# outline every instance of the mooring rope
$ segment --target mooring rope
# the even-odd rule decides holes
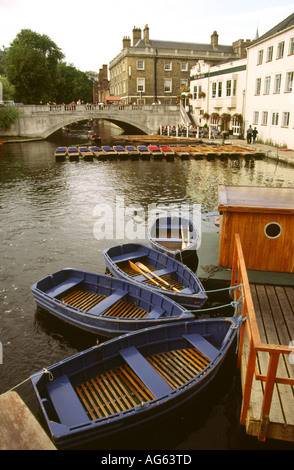
[[[52,372],[49,371],[45,368],[43,368],[43,370],[34,374],[31,376],[27,378],[10,389],[6,392],[10,392],[14,390],[28,381],[33,377],[44,374],[49,374],[49,380],[52,381],[54,380],[54,376],[53,376]]]

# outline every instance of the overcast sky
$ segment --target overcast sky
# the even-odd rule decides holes
[[[98,71],[104,64],[108,64],[121,51],[123,35],[132,37],[133,26],[140,27],[143,31],[145,24],[149,26],[151,39],[201,43],[210,43],[210,37],[214,30],[218,31],[220,44],[227,45],[238,39],[254,39],[258,28],[260,36],[294,12],[294,1],[280,0],[245,0],[241,2],[237,0],[150,0],[146,1],[134,0],[108,0],[110,2],[99,0],[0,0],[0,48],[7,47],[22,29],[30,29],[35,32],[49,36],[63,52],[66,62],[83,71]]]

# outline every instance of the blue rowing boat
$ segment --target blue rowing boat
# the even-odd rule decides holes
[[[223,363],[235,341],[237,329],[235,318],[216,318],[174,323],[145,329],[107,341],[46,368],[31,376],[31,381],[52,440],[58,449],[73,449],[82,448],[106,439],[115,437],[119,440],[119,433],[123,433],[124,438],[130,430],[172,413],[191,400],[197,400],[220,371]]]
[[[148,231],[148,238],[153,248],[163,252],[187,265],[192,270],[196,272],[199,262],[197,250],[198,250],[200,243],[200,235],[193,222],[188,218],[177,216],[170,216],[162,215],[153,221]]]
[[[184,308],[165,296],[138,285],[104,275],[69,268],[64,269],[46,277],[33,285],[31,289],[37,305],[62,320],[83,330],[107,337],[111,337],[135,331],[141,328],[145,328],[161,324],[178,321],[194,319],[193,313],[184,313]]]
[[[194,272],[182,263],[174,259],[159,251],[139,243],[131,243],[111,247],[103,251],[104,260],[108,269],[114,277],[127,280],[157,292],[164,294],[186,308],[201,308],[207,299],[207,295],[200,281]]]

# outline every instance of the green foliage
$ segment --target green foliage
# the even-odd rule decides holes
[[[57,68],[56,91],[56,102],[61,103],[68,103],[80,100],[86,102],[92,102],[93,91],[93,84],[92,80],[88,77],[87,73],[82,72],[78,70],[72,65],[68,65],[65,63],[60,63]]]
[[[17,107],[13,106],[2,106],[4,107],[0,107],[0,129],[7,129],[11,126],[10,125],[17,121],[19,115],[19,111]]]
[[[60,104],[80,100],[85,102],[92,102],[93,91],[93,84],[97,78],[94,72],[82,72],[78,70],[72,65],[68,65],[61,61],[64,56],[60,49],[48,36],[35,33],[28,29],[23,29],[15,38],[6,54],[9,82],[14,85],[15,91],[14,98],[16,102],[21,102],[25,104],[44,104],[50,101]]]
[[[11,84],[9,82],[5,76],[0,74],[0,81],[2,82],[3,90],[3,100],[8,100],[13,98],[15,93],[15,87]]]
[[[48,36],[35,33],[28,29],[24,29],[19,33],[11,44],[7,54],[7,63],[9,80],[15,87],[15,100],[27,104],[39,104],[40,101],[45,102],[53,98],[52,95],[55,91],[55,86],[57,67],[58,63],[63,57],[62,52],[52,40]]]

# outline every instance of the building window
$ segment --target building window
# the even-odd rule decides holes
[[[271,78],[272,77],[268,76],[266,78],[265,76],[265,81],[264,94],[269,94],[270,92],[270,86]]]
[[[272,61],[273,57],[273,46],[269,46],[267,49],[267,54],[266,61],[268,62]]]
[[[202,86],[201,85],[197,85],[195,86],[194,87],[193,98],[195,99],[199,99],[199,94],[202,90]]]
[[[263,111],[262,114],[262,125],[267,125],[268,123],[268,111]]]
[[[290,112],[283,112],[282,119],[282,127],[289,127],[290,117]]]
[[[275,112],[273,112],[272,115],[272,125],[274,126],[278,126],[279,118],[279,113]]]
[[[172,62],[170,61],[165,61],[165,71],[171,71],[172,69]]]
[[[188,80],[184,79],[181,79],[180,84],[181,89],[183,87],[187,87],[188,85]]]
[[[137,78],[137,92],[145,92],[145,78]]]
[[[292,92],[293,87],[293,83],[294,73],[293,71],[291,72],[287,72],[286,77],[286,84],[285,91],[288,92]]]
[[[258,52],[257,61],[257,65],[261,65],[263,61],[263,50],[259,50]]]
[[[294,37],[292,37],[291,39],[290,37],[289,48],[289,55],[290,55],[294,54]]]
[[[283,57],[284,55],[284,47],[285,43],[286,42],[282,41],[278,44],[277,53],[277,59],[279,59]]]
[[[275,77],[274,89],[274,93],[280,93],[281,85],[281,74],[276,74]]]
[[[214,82],[212,84],[212,98],[215,98],[216,96],[217,88],[217,84],[218,83]]]
[[[236,96],[237,84],[237,80],[233,80],[233,96],[235,97]]]
[[[256,124],[257,125],[259,121],[259,113],[258,111],[254,111],[253,116],[253,124]]]
[[[232,92],[232,84],[231,80],[227,80],[226,85],[226,96],[229,97],[231,96]]]
[[[144,70],[145,68],[144,60],[138,60],[137,63],[137,70]]]
[[[171,92],[172,90],[172,80],[170,79],[165,79],[164,82],[164,91],[167,92]]]
[[[255,95],[260,95],[261,93],[261,78],[257,78],[256,80],[256,84]]]
[[[218,84],[217,96],[220,98],[222,97],[223,89],[223,84],[224,83],[220,82]]]
[[[188,71],[188,63],[186,62],[182,62],[181,65],[181,71]]]

